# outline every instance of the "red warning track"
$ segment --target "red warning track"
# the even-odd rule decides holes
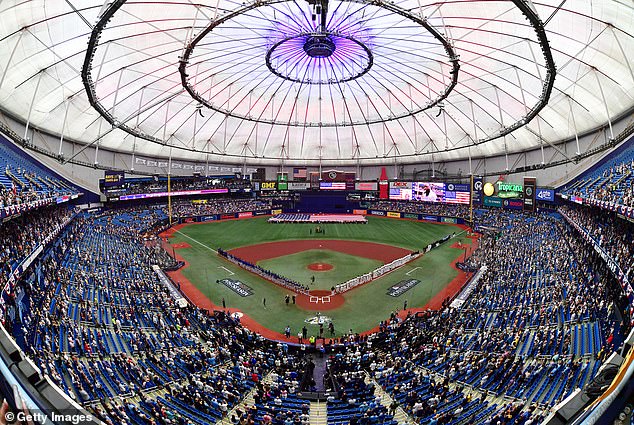
[[[406,249],[384,244],[368,242],[339,240],[294,240],[288,241],[272,242],[252,245],[234,249],[229,251],[230,254],[254,264],[260,261],[313,249],[324,249],[376,260],[387,263],[404,256],[412,252]]]

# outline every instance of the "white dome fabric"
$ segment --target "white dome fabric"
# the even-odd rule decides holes
[[[80,142],[150,157],[171,155],[178,159],[204,160],[209,152],[215,162],[264,162],[349,164],[393,160],[400,162],[441,161],[524,150],[556,142],[601,126],[634,106],[634,3],[628,1],[546,0],[527,4],[543,23],[547,45],[541,40],[534,24],[513,1],[495,1],[329,1],[322,26],[319,7],[304,0],[243,2],[224,0],[182,1],[4,1],[0,5],[0,107],[41,129]],[[551,54],[556,72],[547,104],[541,106],[549,68],[547,54]],[[535,118],[524,124],[534,107],[540,110]]]

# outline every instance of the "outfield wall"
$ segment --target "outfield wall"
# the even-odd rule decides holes
[[[385,210],[369,209],[368,210],[362,209],[356,209],[352,211],[355,214],[369,215],[392,218],[406,219],[431,222],[435,222],[462,225],[467,223],[463,218],[448,216],[443,216],[428,214],[408,213]]]
[[[409,213],[396,212],[392,211],[371,209],[370,210],[360,209],[354,209],[351,213],[362,215],[368,215],[382,217],[414,220],[439,223],[463,225],[468,223],[464,219],[456,217]],[[284,212],[292,213],[293,211],[284,209],[268,209],[262,210],[224,214],[218,214],[183,217],[179,217],[176,224],[216,221],[232,219],[242,219],[270,215],[275,215]]]

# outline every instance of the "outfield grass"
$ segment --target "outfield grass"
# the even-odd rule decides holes
[[[192,247],[176,250],[191,265],[183,270],[183,275],[216,305],[221,305],[224,297],[228,308],[238,309],[248,314],[265,327],[282,333],[286,324],[290,325],[294,335],[304,324],[304,320],[316,314],[293,305],[285,305],[284,298],[288,291],[254,275],[217,256],[211,249],[220,246],[227,249],[269,241],[309,238],[307,226],[292,224],[270,224],[262,219],[249,219],[187,226],[174,236],[171,243],[188,242]],[[409,307],[423,306],[458,274],[449,264],[464,252],[459,249],[451,248],[450,244],[459,240],[470,244],[470,239],[460,236],[448,243],[383,277],[345,293],[345,303],[341,308],[323,313],[333,319],[338,335],[351,329],[355,332],[362,332],[378,325],[379,321],[389,317],[390,312],[403,308],[403,301],[407,299]],[[370,218],[367,225],[351,224],[327,225],[325,239],[352,239],[391,244],[409,249],[419,249],[447,234],[460,231],[454,226],[401,220]],[[215,284],[216,280],[228,277],[246,282],[254,291],[254,295],[242,298],[223,285]],[[401,280],[410,278],[418,279],[422,282],[401,296],[396,298],[386,295],[388,288]],[[309,332],[316,332],[319,327],[308,325]],[[262,304],[262,298],[266,298],[266,309]]]
[[[323,224],[319,225],[325,230],[325,234],[311,234],[310,230],[315,228],[314,224],[285,223],[273,224],[267,222],[267,217],[249,219],[211,222],[187,226],[181,230],[182,233],[201,241],[215,249],[219,247],[226,250],[258,243],[286,240],[307,239],[338,239],[377,242],[401,247],[412,250],[420,250],[430,243],[459,229],[455,226],[373,217],[368,217],[368,224]]]
[[[311,289],[331,290],[331,287],[360,275],[367,273],[384,264],[380,261],[329,250],[314,249],[280,257],[259,261],[258,265],[307,286]],[[313,271],[306,267],[313,263],[326,263],[332,265],[333,269],[326,271]],[[311,277],[315,278],[313,283]]]

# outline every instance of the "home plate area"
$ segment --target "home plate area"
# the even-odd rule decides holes
[[[312,303],[318,303],[316,304],[323,303],[330,303],[331,299],[331,297],[329,296],[321,296],[323,297],[315,296],[310,296],[310,300],[308,300]]]
[[[301,308],[306,310],[315,311],[332,310],[341,307],[344,303],[344,297],[340,294],[332,294],[331,291],[325,290],[311,290],[307,295],[301,294],[297,297],[297,305]]]

